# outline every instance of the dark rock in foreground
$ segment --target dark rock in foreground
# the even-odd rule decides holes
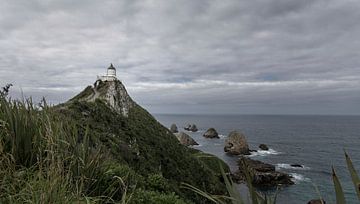
[[[181,144],[186,145],[184,146],[198,145],[198,144],[195,140],[185,133],[183,132],[179,132],[181,133],[176,133],[174,134],[177,138]]]
[[[197,126],[194,124],[190,125],[189,123],[186,127],[184,127],[185,130],[193,132],[197,132],[198,130]]]
[[[204,137],[209,138],[219,138],[219,136],[217,132],[214,128],[209,128],[203,135]]]
[[[275,187],[281,185],[291,185],[295,183],[291,180],[292,177],[288,174],[276,171],[274,165],[269,164],[259,161],[250,159],[245,157],[241,157],[238,162],[239,168],[239,170],[234,173],[233,176],[234,180],[238,182],[245,181],[245,173],[244,169],[248,169],[250,175],[252,175],[252,182],[254,186],[259,187],[264,187],[266,188],[271,187]]]
[[[173,133],[177,133],[178,132],[178,128],[177,128],[176,124],[172,124],[170,128],[170,131]]]
[[[224,151],[230,154],[237,155],[241,155],[239,154],[246,155],[250,155],[249,147],[245,137],[246,136],[241,133],[236,131],[232,131],[229,135],[225,142],[225,144]]]
[[[265,151],[269,150],[268,146],[265,144],[260,144],[259,147],[261,150],[265,150]]]
[[[310,204],[326,204],[326,202],[322,199],[314,199],[312,200],[311,200],[307,203]]]

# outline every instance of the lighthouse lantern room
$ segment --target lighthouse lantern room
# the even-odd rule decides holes
[[[116,76],[116,70],[112,63],[111,63],[110,67],[108,67],[106,75],[98,77],[98,80],[105,81],[115,81],[117,79]]]

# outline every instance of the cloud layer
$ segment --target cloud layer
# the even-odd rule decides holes
[[[110,62],[114,63],[118,71],[118,76],[124,83],[135,100],[153,112],[182,113],[297,114],[360,114],[360,13],[360,2],[356,0],[309,0],[195,1],[186,0],[168,1],[84,1],[18,0],[20,1],[0,0],[0,85],[10,82],[16,85],[13,89],[13,96],[18,97],[21,91],[27,96],[31,95],[37,99],[45,96],[53,103],[64,102],[96,79],[96,75],[102,74]]]

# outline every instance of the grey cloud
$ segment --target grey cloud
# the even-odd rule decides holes
[[[194,112],[279,113],[297,113],[360,114],[360,108],[355,104],[360,104],[360,58],[358,50],[360,49],[359,2],[354,0],[318,0],[314,1],[282,0],[224,1],[132,1],[39,1],[16,1],[0,0],[0,85],[10,82],[14,83],[13,95],[17,97],[21,96],[21,88],[27,96],[32,95],[36,98],[46,97],[53,103],[63,102],[89,84],[93,83],[97,75],[103,73],[111,61],[117,66],[119,78],[127,85],[129,93],[141,104],[156,112]]]

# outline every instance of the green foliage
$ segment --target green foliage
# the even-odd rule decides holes
[[[222,169],[227,173],[231,172],[230,171],[230,169],[228,165],[222,160],[215,156],[211,154],[205,153],[199,150],[193,149],[192,151],[194,156],[199,159],[202,163],[204,163],[206,167],[212,171],[217,176],[222,178]]]
[[[359,200],[360,202],[360,180],[358,175],[356,171],[348,154],[345,151],[345,156],[348,169],[352,179],[354,186],[356,192]]]
[[[334,168],[332,168],[332,176],[334,184],[335,191],[336,195],[336,203],[339,204],[344,204],[346,203],[344,193],[340,182],[335,172]]]
[[[148,198],[154,195],[153,202],[183,203],[183,200],[191,200],[197,203],[206,203],[206,200],[190,191],[179,188],[181,182],[187,182],[200,187],[207,187],[209,192],[216,193],[223,193],[224,189],[216,174],[210,166],[194,156],[191,150],[181,145],[172,134],[143,109],[138,106],[134,107],[126,118],[112,111],[103,101],[97,100],[93,103],[75,101],[49,108],[44,100],[38,107],[29,100],[23,102],[11,101],[1,97],[0,104],[0,172],[0,203],[22,203],[26,202],[43,203],[102,202],[110,203],[131,202],[133,195],[141,189]]]
[[[169,182],[160,174],[149,174],[146,180],[146,185],[147,189],[154,190],[152,191],[165,192],[169,192],[170,190]]]
[[[132,169],[145,178],[149,175],[162,175],[168,184],[167,189],[187,198],[196,200],[201,198],[189,191],[184,191],[179,188],[181,182],[186,182],[199,187],[207,187],[208,191],[214,193],[224,193],[224,186],[214,171],[203,162],[195,157],[192,153],[190,149],[180,144],[175,137],[146,111],[139,106],[135,106],[130,110],[128,119],[114,112],[101,100],[96,100],[95,103],[90,103],[73,101],[72,103],[66,105],[67,108],[57,107],[60,113],[65,116],[69,116],[77,121],[81,121],[80,126],[88,126],[91,130],[91,138],[96,138],[109,150],[111,157],[120,162],[128,164]],[[164,190],[164,187],[155,190]],[[96,141],[94,144],[90,143],[92,145],[97,145]],[[148,186],[148,188],[153,188],[153,186]]]
[[[140,189],[138,190],[136,190],[134,194],[132,196],[130,202],[130,204],[185,204],[188,202],[186,202],[174,193],[166,194],[155,191],[148,191]]]
[[[90,96],[94,94],[94,92],[92,88],[92,86],[87,86],[84,91],[83,91],[71,99],[71,101],[77,101],[78,99],[82,99]]]
[[[349,171],[352,181],[354,185],[355,191],[358,196],[359,202],[360,200],[360,182],[359,177],[348,154],[345,151],[345,156],[347,167]],[[332,169],[332,175],[334,186],[336,198],[336,203],[339,204],[345,204],[346,202],[344,193],[339,179],[333,167]]]

